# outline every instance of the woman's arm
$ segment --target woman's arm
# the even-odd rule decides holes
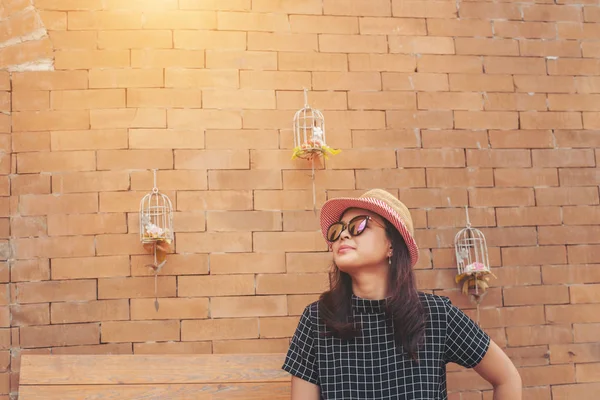
[[[504,352],[500,348],[497,344],[492,341],[486,354],[478,365],[474,367],[475,371],[486,380],[492,384],[494,388],[494,400],[522,400],[522,383],[521,378],[516,368],[512,362]]]
[[[291,388],[291,400],[320,400],[320,391],[319,386],[292,375]]]

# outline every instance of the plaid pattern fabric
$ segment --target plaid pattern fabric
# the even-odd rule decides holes
[[[422,293],[418,293],[428,315],[423,345],[418,354],[419,362],[411,360],[398,349],[394,341],[393,327],[386,319],[384,311],[385,300],[369,300],[352,296],[353,315],[362,327],[362,336],[349,340],[323,336],[326,328],[319,318],[317,301],[306,307],[290,345],[283,367],[290,374],[320,386],[322,400],[368,399],[387,400],[447,400],[446,364],[452,362],[471,368],[477,365],[486,353],[490,343],[490,337],[459,309],[452,305],[448,298]]]

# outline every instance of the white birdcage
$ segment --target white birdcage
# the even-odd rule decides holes
[[[153,170],[154,176],[154,186],[151,192],[145,195],[140,203],[139,219],[140,227],[140,239],[142,243],[150,243],[162,241],[170,243],[174,240],[173,229],[173,210],[172,203],[168,196],[161,194],[157,186],[156,170]]]
[[[323,151],[323,146],[326,145],[325,122],[324,116],[319,110],[311,108],[308,103],[308,96],[307,89],[304,89],[304,107],[296,112],[293,122],[294,126],[294,140],[295,156],[299,158],[312,158],[315,154]]]

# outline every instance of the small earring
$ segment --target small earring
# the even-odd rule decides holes
[[[391,261],[392,256],[390,255],[389,254],[388,261],[389,265],[392,265],[392,259]]]

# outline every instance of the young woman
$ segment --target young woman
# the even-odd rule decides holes
[[[334,268],[330,280],[330,290],[322,294],[320,300],[305,307],[282,368],[292,374],[292,400],[364,400],[447,400],[446,364],[452,362],[475,370],[494,386],[494,400],[521,400],[521,379],[512,362],[484,331],[446,298],[417,291],[413,270],[418,258],[418,248],[413,237],[412,219],[406,206],[385,190],[374,189],[357,198],[339,198],[325,202],[320,216],[322,231],[333,253]]]

